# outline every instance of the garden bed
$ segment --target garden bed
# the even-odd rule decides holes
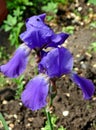
[[[88,100],[84,100],[82,94],[81,90],[72,82],[71,81],[68,76],[63,76],[63,78],[58,80],[57,83],[57,94],[55,98],[53,103],[52,114],[55,114],[58,118],[56,122],[56,125],[55,130],[59,130],[58,129],[61,125],[68,130],[95,130],[96,128],[96,92],[93,96],[92,99]],[[91,47],[91,43],[96,42],[96,28],[91,28],[90,29],[89,24],[91,20],[96,19],[96,15],[92,15],[95,17],[91,17],[89,21],[83,20],[85,19],[80,19],[74,23],[74,19],[70,18],[67,19],[67,17],[74,8],[78,8],[73,4],[68,9],[65,7],[59,6],[60,9],[58,13],[55,21],[50,22],[50,26],[57,32],[62,31],[62,26],[68,26],[72,24],[72,26],[75,26],[75,31],[68,39],[64,44],[64,46],[68,48],[73,55],[74,57],[74,69],[78,74],[83,76],[93,81],[93,82],[96,87],[96,51]],[[16,83],[12,82],[12,80],[8,78],[4,77],[0,79],[0,111],[3,115],[7,123],[10,128],[10,130],[39,130],[43,127],[45,126],[46,118],[46,114],[45,116],[44,110],[35,111],[35,112],[28,109],[23,106],[20,99],[15,99],[15,95],[17,87]],[[5,49],[4,48],[4,53],[0,53],[0,55],[3,55],[1,59],[0,60],[1,64],[6,63],[8,59],[6,59],[6,53],[12,55],[14,51],[14,47],[10,47],[10,43],[8,40],[8,33],[5,33],[1,28],[0,33],[0,43]],[[33,55],[29,58],[31,59],[24,74],[24,84],[26,84],[30,78],[34,77],[35,73],[34,68],[36,64],[34,64],[33,59],[34,52],[32,52]],[[87,13],[89,6],[85,5],[83,0],[82,0],[79,6],[82,7],[81,15],[88,15]],[[1,121],[0,124],[0,130],[3,130],[3,127]],[[94,8],[94,13],[96,10],[94,6]],[[0,74],[1,78],[3,74]],[[3,88],[2,86],[3,83]],[[63,114],[66,113],[68,114]]]

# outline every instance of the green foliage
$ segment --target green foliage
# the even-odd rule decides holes
[[[88,50],[91,52],[93,51],[96,52],[96,42],[95,42],[91,43],[91,44]]]
[[[90,24],[90,27],[93,28],[91,29],[96,28],[96,21],[92,21]]]
[[[88,0],[88,3],[96,5],[96,0]]]
[[[11,0],[7,0],[7,7],[10,12],[20,6],[20,7],[23,11],[26,7],[27,6],[32,6],[34,4],[28,0],[13,0],[15,1]]]
[[[14,78],[13,81],[17,86],[16,95],[15,94],[15,99],[19,99],[21,96],[22,90],[23,92],[25,82],[24,81],[24,75],[22,75],[22,76],[18,78]]]
[[[49,21],[55,18],[56,16],[57,11],[58,13],[58,6],[60,3],[63,4],[68,4],[69,1],[67,0],[51,0],[47,2],[45,2],[47,3],[42,6],[42,10],[48,14],[47,17],[48,22]]]
[[[57,3],[66,4],[68,4],[68,0],[56,0]]]
[[[53,116],[51,113],[51,122],[54,129],[57,129],[57,128],[56,121],[57,123],[58,117],[57,116],[53,114]],[[41,130],[50,130],[50,125],[49,127],[48,119],[45,123],[45,127],[41,128]],[[58,129],[58,130],[67,130],[62,126],[61,125]]]
[[[49,1],[47,5],[42,7],[42,11],[43,10],[46,12],[53,13],[53,14],[57,13],[57,3],[50,2]]]
[[[67,129],[62,126],[59,126],[61,127],[57,129],[60,130],[65,130]]]
[[[25,10],[27,6],[31,6],[32,4],[33,3],[28,1],[30,0],[17,0],[13,1],[11,0],[7,0],[7,4],[9,12],[8,17],[7,15],[7,20],[4,21],[4,23],[3,27],[5,31],[10,31],[9,37],[10,43],[11,41],[11,46],[15,46],[17,48],[19,44],[19,35],[21,31],[22,26],[24,25],[23,20],[23,15]]]
[[[66,26],[68,27],[64,27],[63,26],[62,31],[67,33],[72,34],[74,33],[75,27],[73,26]]]
[[[47,17],[48,22],[49,21],[53,19],[55,16],[58,10],[58,3],[50,2],[48,2],[47,5],[43,6],[42,9],[44,11],[50,15],[48,16]]]
[[[56,122],[57,120],[59,118],[55,116],[57,115],[51,115],[51,121],[53,128],[56,128]],[[45,127],[41,128],[41,130],[50,130],[50,125],[49,127],[48,119],[45,123]]]
[[[8,126],[1,112],[0,115],[0,121],[2,122],[4,129],[5,130],[9,130]]]
[[[7,52],[6,51],[4,47],[0,47],[0,59],[3,60],[8,59],[9,55],[5,53]]]
[[[0,89],[7,85],[7,79],[2,75],[0,75]]]
[[[32,12],[33,14],[37,14],[41,12],[41,8],[46,5],[48,5],[46,4],[52,0],[32,0],[33,3],[32,8]]]

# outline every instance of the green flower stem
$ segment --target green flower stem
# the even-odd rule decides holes
[[[53,126],[51,121],[51,117],[50,113],[46,108],[46,113],[48,121],[50,128],[50,130],[53,130]]]
[[[5,130],[9,130],[9,129],[4,118],[2,114],[0,112],[0,119],[2,122],[3,126]]]
[[[51,108],[53,104],[53,100],[55,97],[57,93],[57,91],[56,84],[54,83],[56,83],[55,80],[53,80],[51,79],[52,86],[50,86],[50,99],[47,107],[46,108],[46,112],[47,118],[50,128],[50,130],[53,130],[53,125],[51,119],[50,108]]]

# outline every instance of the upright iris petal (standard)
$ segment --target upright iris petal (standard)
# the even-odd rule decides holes
[[[34,16],[33,16],[27,19],[26,22],[26,31],[21,34],[20,37],[23,42],[32,49],[39,50],[40,48],[40,50],[45,47],[45,48],[48,47],[57,47],[57,46],[62,44],[69,36],[67,33],[62,33],[64,32],[57,34],[55,34],[53,30],[44,23],[45,16],[47,15],[44,14],[40,14],[42,15]]]
[[[72,73],[71,78],[82,90],[84,98],[86,99],[90,99],[94,93],[94,91],[95,89],[93,84],[92,81],[77,75],[76,73]]]
[[[62,48],[56,48],[52,50],[43,58],[39,64],[39,68],[40,72],[45,72],[47,73],[49,77],[53,78],[56,77],[60,77],[65,74],[69,74],[72,70],[73,66],[73,58],[71,53],[65,48],[61,47]]]
[[[35,77],[31,80],[29,82],[26,87],[21,96],[21,99],[25,106],[30,109],[32,110],[36,110],[40,109],[45,106],[46,106],[47,103],[46,100],[48,94],[49,84],[48,77],[47,77],[44,75],[41,74]]]
[[[3,74],[11,78],[15,78],[21,74],[22,74],[26,67],[28,61],[28,57],[30,52],[30,47],[29,49],[26,45],[22,44],[16,51],[14,54],[15,55],[11,58],[13,59],[8,60],[10,61],[4,65],[1,65],[0,68],[0,72],[5,73]]]

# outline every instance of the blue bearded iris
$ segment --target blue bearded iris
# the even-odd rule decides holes
[[[43,53],[42,49],[47,47],[56,47],[61,44],[67,39],[69,35],[65,33],[55,34],[52,29],[49,28],[44,22],[44,20],[46,16],[46,14],[42,14],[37,16],[32,16],[32,17],[27,19],[26,22],[26,31],[21,34],[20,37],[23,42],[24,42],[22,46],[21,44],[20,46],[16,51],[14,55],[10,61],[4,65],[1,65],[0,68],[0,72],[1,72],[7,76],[11,78],[15,78],[22,74],[26,68],[27,63],[28,61],[28,57],[32,49],[34,49],[36,52],[41,54],[42,57],[42,51]]]
[[[43,58],[39,64],[39,68],[40,72],[44,73],[43,72],[45,71],[47,75],[51,78],[60,78],[62,75],[69,74],[72,81],[76,83],[79,87],[80,88],[82,89],[83,93],[85,99],[90,99],[92,96],[94,92],[94,87],[93,83],[89,80],[80,76],[77,75],[76,72],[74,72],[72,71],[73,67],[73,57],[71,53],[70,53],[68,49],[62,47],[60,48],[56,48],[51,51]]]
[[[39,75],[30,81],[26,87],[26,88],[23,92],[21,97],[23,104],[32,110],[36,110],[40,109],[46,105],[47,103],[46,99],[47,99],[49,87],[49,83],[48,76],[49,78],[50,79],[59,78],[63,75],[66,74],[70,75],[71,80],[77,84],[81,90],[82,90],[84,99],[90,99],[92,96],[94,92],[94,87],[93,83],[89,80],[83,77],[79,76],[74,72],[72,71],[73,67],[73,58],[71,53],[66,48],[60,47],[62,48],[56,48],[52,50],[45,56],[44,56],[39,64],[39,69],[40,73],[46,74],[47,76],[47,81],[46,78],[45,79],[44,75]]]
[[[0,65],[0,72],[1,72],[5,75],[11,78],[15,78],[22,74],[26,68],[26,67],[28,63],[28,58],[30,53],[32,49],[34,49],[39,57],[38,63],[39,61],[38,67],[39,71],[39,75],[30,80],[28,84],[26,86],[24,91],[22,92],[21,99],[25,106],[32,110],[38,110],[47,105],[47,99],[48,93],[50,90],[50,84],[54,87],[53,81],[57,81],[56,80],[64,75],[69,75],[70,79],[79,86],[83,93],[84,98],[89,100],[92,96],[94,92],[94,87],[93,83],[89,80],[76,74],[76,73],[72,71],[73,69],[73,57],[71,53],[66,48],[62,47],[58,47],[58,45],[60,45],[67,39],[69,35],[65,33],[63,33],[55,34],[52,29],[49,28],[44,22],[44,20],[46,16],[46,14],[42,14],[40,15],[31,17],[26,20],[26,31],[21,34],[20,37],[21,39],[24,43],[18,47],[13,56],[9,61],[9,62],[4,65]],[[55,47],[50,52],[46,52],[41,49],[46,48],[48,47]]]

